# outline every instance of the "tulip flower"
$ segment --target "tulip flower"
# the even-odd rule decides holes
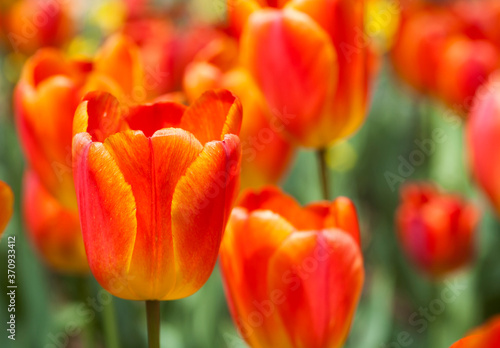
[[[289,1],[282,9],[265,8],[254,11],[243,26],[243,32],[241,37],[242,61],[252,76],[265,98],[270,109],[295,115],[294,121],[281,123],[297,143],[306,147],[323,148],[334,141],[351,135],[364,121],[367,105],[368,85],[372,75],[372,64],[371,43],[367,41],[363,32],[364,20],[364,0],[322,0],[298,1]]]
[[[341,347],[346,340],[361,292],[364,278],[363,261],[359,243],[359,230],[355,207],[348,198],[339,198],[332,202],[325,201],[311,204],[303,208],[291,197],[274,188],[267,188],[257,192],[247,192],[238,205],[232,212],[220,250],[220,262],[227,298],[232,316],[241,334],[251,347]]]
[[[71,167],[71,147],[73,115],[81,99],[87,91],[97,89],[111,92],[131,102],[134,89],[142,86],[142,72],[137,51],[134,45],[124,37],[116,36],[109,39],[97,54],[94,61],[76,61],[67,59],[60,51],[45,49],[38,52],[26,63],[20,80],[17,85],[14,98],[16,113],[17,128],[28,164],[34,171],[47,190],[66,207],[76,209],[76,204]]]
[[[24,215],[30,239],[42,259],[52,268],[64,273],[83,274],[88,273],[88,265],[84,249],[80,226],[79,216],[77,211],[63,206],[52,196],[47,191],[33,171],[28,170],[25,174],[24,181],[23,205]]]
[[[14,51],[26,54],[31,54],[40,48],[50,46],[55,47],[59,47],[69,41],[73,33],[73,21],[69,12],[69,8],[64,1],[22,0],[16,0],[11,6],[7,7],[2,19],[3,30],[5,34],[10,48]]]
[[[474,330],[466,337],[453,344],[450,348],[491,348],[496,347],[500,345],[500,317],[497,316],[482,326]]]
[[[458,19],[448,12],[435,7],[427,7],[415,9],[412,6],[412,11],[403,12],[403,16],[398,34],[394,45],[391,54],[393,65],[396,71],[402,79],[418,91],[425,94],[432,94],[436,91],[438,67],[445,47],[451,37],[459,33],[460,25]]]
[[[13,203],[14,199],[12,191],[8,185],[4,182],[0,180],[0,237],[5,229],[12,215],[13,211]]]
[[[95,89],[110,91],[121,97],[124,102],[133,103],[133,91],[142,86],[142,73],[136,47],[124,37],[115,36],[108,39],[92,61],[79,61],[67,59],[60,51],[49,49],[41,50],[28,60],[23,70],[21,78],[16,87],[14,99],[16,112],[17,129],[29,168],[25,181],[23,208],[28,232],[33,244],[46,263],[54,269],[62,272],[80,274],[88,268],[81,235],[72,170],[72,155],[71,151],[74,113],[81,99],[87,91]]]
[[[229,91],[208,91],[189,107],[170,102],[140,105],[129,108],[124,107],[110,94],[96,92],[87,95],[75,113],[73,147],[74,173],[84,244],[91,271],[99,283],[112,294],[121,298],[137,300],[170,300],[186,297],[197,291],[207,280],[215,265],[222,236],[237,190],[241,155],[238,135],[242,117],[240,102]]]
[[[466,127],[468,153],[470,166],[473,174],[478,184],[486,194],[497,213],[500,214],[500,183],[499,179],[500,171],[500,151],[498,150],[500,145],[500,104],[499,100],[500,92],[500,73],[498,72],[492,75],[489,80],[478,92],[475,99],[474,105],[469,114],[469,119]]]
[[[462,116],[467,115],[477,90],[487,79],[490,74],[500,67],[500,52],[497,47],[499,42],[497,17],[500,12],[500,7],[497,2],[487,1],[475,2],[460,0],[452,3],[434,4],[427,1],[412,2],[405,7],[397,39],[391,54],[394,67],[403,80],[422,93],[438,98]]]
[[[491,42],[483,40],[473,40],[463,37],[458,37],[450,40],[441,53],[441,57],[437,72],[437,92],[441,99],[448,105],[453,106],[456,111],[466,115],[472,105],[472,102],[477,90],[487,79],[491,73],[500,68],[500,52]]]
[[[468,264],[474,256],[475,231],[479,218],[479,211],[471,204],[466,202],[459,196],[440,192],[436,187],[425,183],[411,183],[401,189],[401,202],[396,215],[396,221],[400,243],[408,258],[424,273],[433,278],[439,278]]]
[[[243,119],[240,135],[242,150],[241,185],[242,190],[249,187],[258,188],[265,185],[276,184],[283,176],[287,169],[295,149],[283,133],[283,128],[277,122],[282,115],[271,115],[257,88],[253,83],[247,71],[237,66],[237,49],[232,46],[236,44],[229,38],[222,36],[209,43],[205,49],[200,51],[193,62],[187,67],[184,79],[184,90],[189,100],[194,100],[205,91],[210,89],[221,88],[229,90],[240,98],[245,115]]]

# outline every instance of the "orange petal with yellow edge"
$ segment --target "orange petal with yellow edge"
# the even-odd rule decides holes
[[[176,267],[178,271],[175,290],[167,297],[173,299],[188,296],[198,290],[206,281],[210,275],[216,262],[223,233],[239,187],[239,172],[241,156],[241,151],[238,137],[232,134],[224,135],[223,141],[208,142],[199,156],[179,181],[175,190],[172,203],[172,229]]]
[[[128,272],[133,251],[137,232],[136,204],[131,186],[127,183],[116,162],[102,143],[92,143],[90,135],[86,133],[79,133],[74,138],[73,145],[75,169],[74,173],[81,225],[85,248],[90,267],[96,279],[102,286],[115,295],[127,299],[137,299],[137,294],[129,286]]]

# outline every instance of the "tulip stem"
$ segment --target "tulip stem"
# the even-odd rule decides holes
[[[109,304],[103,306],[103,313],[104,331],[105,337],[106,347],[111,348],[119,348],[119,340],[116,319],[114,302],[112,296]]]
[[[159,341],[160,343],[160,301],[146,301],[147,322],[148,330],[148,348],[159,348],[160,346]]]
[[[326,162],[326,158],[327,150],[326,148],[322,148],[317,150],[317,151],[320,173],[322,187],[323,199],[329,200],[330,198],[330,190],[328,172],[328,168]]]

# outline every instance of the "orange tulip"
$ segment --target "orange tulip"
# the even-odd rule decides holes
[[[289,140],[285,138],[282,127],[276,121],[281,115],[267,115],[272,114],[266,105],[245,69],[237,67],[238,52],[232,39],[223,36],[211,42],[195,57],[195,61],[188,66],[184,78],[184,90],[189,100],[194,100],[208,89],[223,88],[231,91],[241,99],[245,116],[243,120],[240,136],[242,148],[241,188],[256,188],[271,184],[275,184],[280,180],[287,169],[295,149]],[[267,120],[275,117],[273,123]]]
[[[4,182],[0,180],[0,237],[5,229],[13,213],[13,205],[14,197],[12,191],[8,185]]]
[[[258,192],[248,192],[233,211],[221,246],[220,261],[227,298],[232,316],[242,335],[251,347],[341,347],[346,340],[362,288],[364,277],[363,261],[359,243],[359,231],[355,207],[348,198],[339,198],[332,202],[318,202],[302,208],[295,200],[276,189],[268,188]]]
[[[14,51],[26,54],[31,54],[40,48],[49,46],[58,47],[69,41],[73,33],[73,25],[68,6],[62,1],[56,0],[52,1],[34,0],[17,0],[5,11],[3,20],[2,20],[6,37],[9,47]]]
[[[467,127],[467,144],[471,168],[477,182],[487,195],[499,215],[500,213],[500,150],[500,114],[500,71],[491,76],[488,82],[477,93],[474,105],[470,112]]]
[[[500,346],[500,317],[497,316],[482,326],[474,330],[466,337],[453,344],[450,348],[491,348]]]
[[[408,258],[423,272],[434,278],[441,277],[466,265],[470,262],[474,254],[474,244],[475,231],[479,218],[479,213],[475,207],[456,195],[442,193],[435,187],[430,184],[414,183],[403,187],[401,191],[401,203],[397,211],[396,220],[400,242]]]
[[[78,212],[63,206],[53,197],[48,193],[33,171],[27,171],[24,178],[23,209],[29,235],[31,241],[41,257],[49,266],[62,272],[73,273],[84,273],[88,272],[88,264],[86,259],[80,227]]]
[[[241,151],[238,136],[242,114],[240,102],[228,91],[206,92],[189,108],[179,104],[169,102],[141,105],[127,109],[120,105],[114,97],[105,93],[90,93],[80,105],[75,115],[73,144],[74,174],[85,249],[91,270],[100,284],[111,293],[121,298],[139,300],[168,300],[186,297],[197,291],[207,280],[215,265],[222,236],[238,186]]]
[[[319,148],[324,147],[336,140],[349,136],[360,126],[364,119],[367,105],[368,83],[371,76],[371,44],[365,41],[363,32],[364,18],[364,0],[341,0],[312,0],[310,1],[291,1],[282,9],[263,9],[253,12],[244,26],[241,42],[243,64],[250,72],[265,98],[271,110],[276,110],[282,113],[286,112],[295,116],[292,122],[283,122],[283,126],[298,143],[304,146]]]
[[[49,192],[66,207],[76,209],[76,204],[71,167],[71,146],[73,115],[81,99],[87,91],[98,89],[112,92],[130,101],[136,88],[142,86],[142,72],[135,46],[124,37],[116,36],[109,39],[98,53],[94,62],[85,62],[69,60],[61,52],[50,49],[39,50],[26,64],[15,90],[15,103],[17,127],[23,149],[29,165]]]

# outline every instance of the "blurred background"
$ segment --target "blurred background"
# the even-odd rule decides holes
[[[367,274],[363,293],[346,347],[351,348],[407,347],[447,347],[500,310],[500,255],[497,251],[500,246],[499,223],[492,208],[471,178],[464,141],[464,119],[442,99],[427,95],[405,82],[395,68],[390,51],[403,18],[399,13],[382,25],[376,35],[381,57],[371,96],[371,105],[365,123],[354,136],[329,148],[326,157],[334,196],[344,195],[353,200],[358,210],[362,234],[362,244]],[[12,100],[14,87],[19,78],[23,64],[35,48],[13,49],[4,26],[0,60],[0,178],[11,186],[15,194],[15,213],[0,244],[0,317],[3,329],[0,339],[0,347],[106,347],[102,330],[107,324],[103,313],[114,305],[121,347],[144,347],[147,338],[144,303],[113,298],[102,290],[92,276],[75,276],[62,274],[47,267],[28,236],[21,211],[22,180],[25,163],[16,130]],[[458,192],[478,206],[482,215],[477,231],[477,252],[471,266],[433,282],[411,265],[399,246],[395,226],[395,213],[399,204],[399,189],[405,182],[430,179],[447,191]],[[162,303],[161,341],[163,347],[176,348],[215,347],[245,347],[233,324],[225,301],[219,270],[217,266],[208,282],[197,294],[185,299]],[[141,7],[140,1],[74,1],[64,1],[70,9],[71,21],[75,23],[72,34],[57,44],[71,57],[92,57],[105,38],[143,15],[139,11],[134,14],[134,6]],[[189,20],[212,25],[225,16],[225,1],[155,1],[147,5],[155,8],[155,18],[178,28],[183,33]],[[316,153],[309,150],[297,149],[279,185],[303,204],[322,199]],[[7,320],[7,236],[16,236],[17,324],[16,342],[7,339],[5,324]],[[444,139],[414,164],[411,156],[422,140],[431,139],[434,129],[442,129]],[[2,0],[0,21],[4,24],[15,1]],[[454,293],[453,300],[436,302],[447,287]],[[371,1],[376,8],[394,3],[389,1]],[[164,91],[175,91],[174,86]],[[68,322],[73,329],[68,333]]]

